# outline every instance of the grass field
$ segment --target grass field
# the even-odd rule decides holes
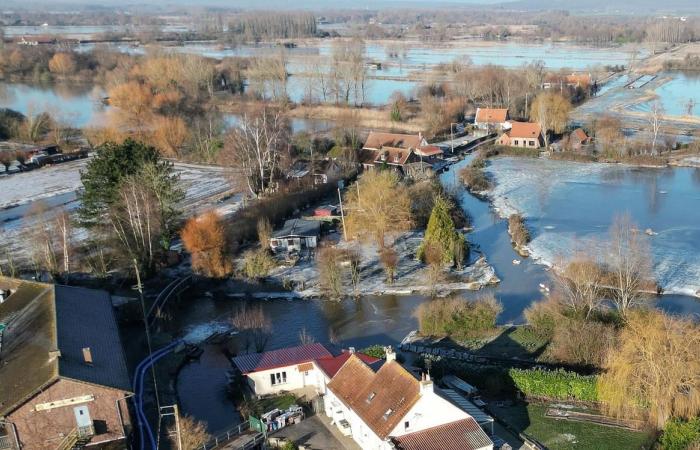
[[[610,427],[586,423],[552,419],[545,417],[546,406],[532,404],[528,405],[522,404],[510,407],[492,407],[494,414],[499,418],[509,423],[519,431],[524,433],[538,441],[550,450],[638,450],[651,448],[652,440],[649,435],[643,432],[636,432]]]

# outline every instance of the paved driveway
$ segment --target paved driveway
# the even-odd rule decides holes
[[[311,449],[336,450],[362,450],[351,438],[343,436],[337,428],[331,425],[329,419],[320,413],[315,415],[308,417],[297,424],[283,428],[270,435],[270,437],[283,438],[292,441],[298,445],[305,445]]]

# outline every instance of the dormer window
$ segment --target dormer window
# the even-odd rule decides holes
[[[384,413],[383,418],[384,421],[388,420],[388,419],[394,412],[394,410],[390,408]]]
[[[394,158],[394,162],[397,163],[400,161],[399,155],[396,155]]]
[[[376,394],[375,392],[370,392],[366,399],[366,403],[368,403],[368,404],[375,398]]]

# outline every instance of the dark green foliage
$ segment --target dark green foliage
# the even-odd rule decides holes
[[[5,108],[0,108],[0,139],[9,139],[17,136],[20,124],[25,120],[25,116],[17,111]]]
[[[541,369],[518,369],[512,368],[508,371],[516,388],[526,396],[530,397],[557,400],[575,400],[587,402],[598,402],[597,376],[580,375],[574,372],[568,372],[562,369],[550,371]]]
[[[460,266],[465,254],[464,250],[465,242],[464,235],[455,230],[455,225],[450,214],[450,207],[448,202],[443,196],[438,195],[435,199],[431,214],[428,223],[424,240],[418,250],[417,257],[424,261],[425,257],[425,250],[428,245],[436,245],[441,251],[444,264],[454,263]],[[458,251],[461,247],[462,251]]]
[[[384,359],[386,355],[385,349],[383,345],[376,344],[360,350],[360,352],[373,357],[380,359]]]
[[[700,418],[695,418],[689,421],[685,421],[680,419],[673,419],[667,423],[665,428],[659,440],[660,445],[663,450],[684,450],[694,448],[693,445],[697,446],[700,445]]]
[[[173,172],[172,164],[162,160],[157,149],[127,138],[122,144],[108,143],[98,149],[96,156],[89,161],[85,171],[80,174],[84,189],[80,195],[81,206],[78,212],[82,226],[90,227],[99,224],[110,206],[114,204],[122,181],[129,176],[138,174],[148,165],[154,166],[156,178],[152,181],[157,183],[161,192],[171,199],[178,196],[175,187],[177,179]]]

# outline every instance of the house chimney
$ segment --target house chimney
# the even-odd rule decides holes
[[[354,354],[356,351],[355,347],[350,347],[349,346],[348,351],[350,354]]]
[[[420,385],[420,391],[421,395],[429,394],[434,392],[434,385],[429,374],[430,373],[423,373],[421,378]]]
[[[396,361],[396,354],[391,345],[384,347],[387,362]]]
[[[86,347],[82,349],[82,350],[84,362],[88,365],[92,365],[93,364],[93,360],[91,351],[90,347]]]
[[[60,350],[56,349],[54,350],[50,350],[49,353],[49,361],[53,361],[58,358],[61,357],[61,354]]]

